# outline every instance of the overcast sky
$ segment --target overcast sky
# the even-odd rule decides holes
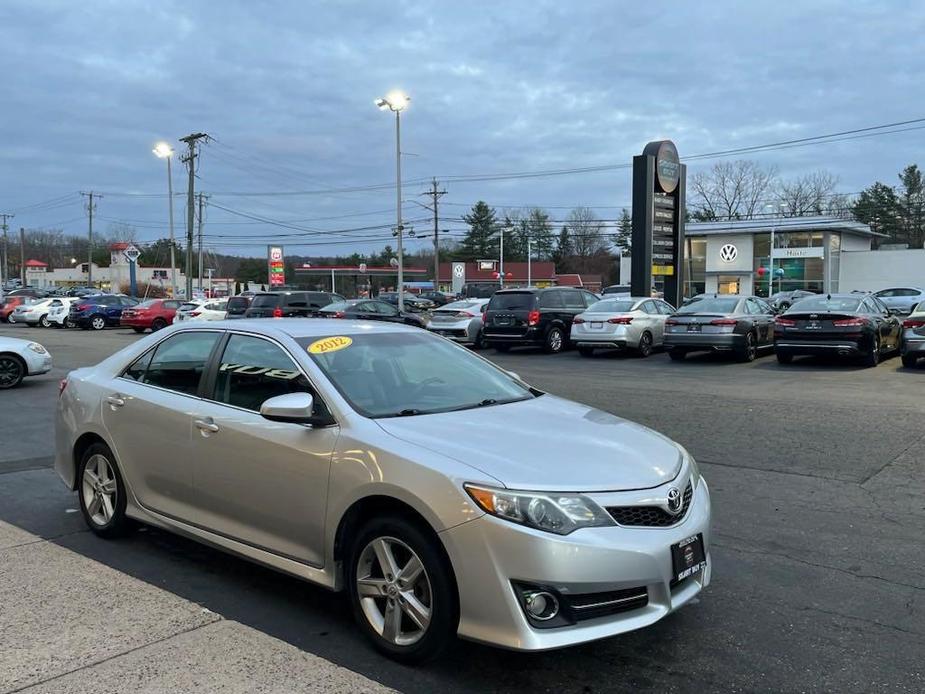
[[[140,242],[167,236],[166,165],[150,153],[154,143],[204,131],[216,139],[202,149],[197,187],[224,208],[315,230],[353,229],[394,223],[395,189],[319,195],[240,196],[228,193],[295,192],[394,182],[394,119],[374,108],[373,99],[399,87],[413,98],[402,118],[404,180],[625,164],[651,139],[672,138],[683,156],[769,143],[924,117],[925,4],[918,2],[606,2],[518,1],[490,2],[195,2],[2,0],[0,58],[3,78],[0,154],[0,212],[15,211],[10,228],[52,226],[83,234],[87,223],[78,191],[100,191],[98,230],[120,219],[136,226]],[[602,218],[614,218],[631,197],[628,168],[601,172],[496,181],[446,181],[440,217],[457,217],[479,198],[498,208],[539,204],[561,219],[572,205],[593,206]],[[823,167],[839,176],[841,192],[854,193],[878,179],[894,184],[896,173],[921,154],[925,129],[891,135],[761,153],[753,157],[791,177]],[[271,227],[210,205],[205,222],[209,245],[240,254],[262,255],[267,238],[302,231]],[[391,233],[380,229],[286,238],[289,252],[317,254],[379,249]],[[422,184],[407,184],[402,197],[427,203]],[[175,161],[174,190],[185,191],[185,170]],[[405,217],[419,221],[430,214],[409,201]],[[176,199],[177,232],[183,233],[185,200]],[[459,231],[462,223],[443,220],[440,227]],[[424,220],[412,223],[422,233],[432,226]],[[711,162],[691,163],[689,174]]]

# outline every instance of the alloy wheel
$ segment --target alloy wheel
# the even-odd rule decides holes
[[[114,515],[118,500],[117,496],[118,490],[114,472],[107,458],[100,454],[95,454],[88,460],[84,470],[82,481],[82,493],[87,515],[94,524],[101,527],[107,525]]]
[[[356,577],[356,589],[364,615],[375,632],[391,645],[409,646],[418,642],[427,632],[432,619],[433,595],[430,580],[420,558],[407,544],[394,537],[376,537],[364,548],[358,559]]]
[[[14,357],[10,356],[2,356],[0,359],[0,389],[10,388],[16,386],[21,381],[24,374],[22,363]]]
[[[642,357],[648,357],[651,353],[653,340],[651,334],[645,331],[641,337],[638,349],[639,355]]]
[[[49,328],[51,325],[47,314],[43,314],[40,319],[40,323],[41,327],[45,328]]]
[[[105,327],[105,319],[101,316],[95,316],[91,321],[91,325],[94,330],[103,330]]]
[[[563,339],[561,331],[557,328],[553,328],[550,332],[547,339],[548,351],[552,353],[557,353],[562,349],[563,343]]]

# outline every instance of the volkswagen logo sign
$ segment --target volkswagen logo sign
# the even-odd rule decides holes
[[[683,500],[681,492],[677,487],[672,487],[668,490],[667,497],[667,503],[668,511],[673,515],[678,515],[682,510],[683,504]]]
[[[722,261],[726,263],[731,263],[735,261],[738,255],[738,252],[736,246],[732,244],[726,244],[721,247],[719,254]]]

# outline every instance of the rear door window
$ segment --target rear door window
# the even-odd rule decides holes
[[[181,332],[165,340],[159,344],[147,368],[143,381],[145,383],[188,395],[196,395],[210,354],[220,336],[219,332]]]
[[[539,298],[539,308],[564,308],[565,304],[560,291],[549,291],[541,294]]]
[[[564,295],[565,307],[574,309],[575,308],[583,309],[587,308],[581,292],[577,291],[565,291],[560,293]]]

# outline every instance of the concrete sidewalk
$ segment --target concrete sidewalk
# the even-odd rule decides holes
[[[0,521],[0,694],[23,691],[33,693],[130,692],[134,694],[172,692],[220,692],[224,694],[259,692],[376,692],[392,691],[362,676],[235,621],[226,620],[219,614]],[[61,581],[72,582],[63,590]]]

